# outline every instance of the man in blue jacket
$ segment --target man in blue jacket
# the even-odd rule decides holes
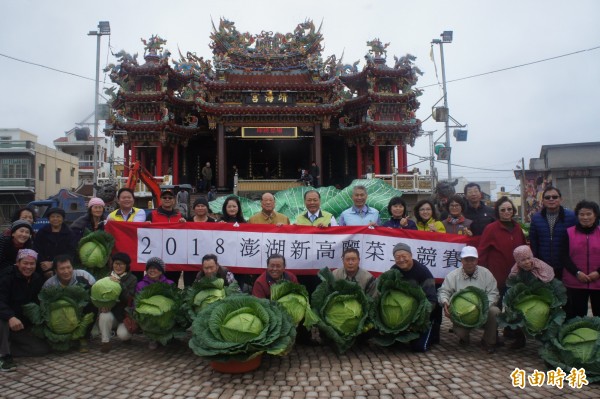
[[[566,233],[567,228],[575,225],[577,219],[574,212],[565,208],[561,205],[562,197],[560,190],[554,187],[548,187],[543,191],[542,198],[543,209],[532,216],[529,236],[531,249],[535,257],[540,259],[553,267],[555,273],[555,277],[560,280],[562,276],[562,265],[560,260],[563,250],[561,246]]]

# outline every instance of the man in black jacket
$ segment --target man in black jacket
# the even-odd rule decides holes
[[[463,214],[467,218],[472,220],[471,229],[474,236],[480,236],[487,225],[495,221],[495,211],[490,207],[485,205],[482,199],[481,187],[476,183],[472,183],[465,184],[464,192],[467,202]]]
[[[45,342],[32,334],[30,322],[23,316],[22,305],[33,302],[39,303],[38,296],[44,281],[41,275],[36,272],[37,253],[30,249],[21,249],[17,255],[16,266],[3,270],[0,276],[0,371],[16,371],[16,365],[11,356],[40,356],[48,353],[49,347]]]

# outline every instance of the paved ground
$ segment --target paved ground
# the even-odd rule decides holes
[[[578,389],[567,387],[560,389],[552,386],[517,388],[512,386],[510,374],[516,366],[530,374],[535,369],[544,370],[544,364],[537,354],[540,344],[530,341],[525,349],[517,351],[502,347],[493,356],[482,352],[476,347],[462,348],[457,345],[456,337],[448,332],[449,325],[444,321],[441,344],[425,354],[412,353],[403,348],[383,349],[365,344],[359,345],[344,355],[337,355],[328,347],[299,345],[286,357],[266,357],[258,370],[247,374],[229,375],[214,372],[206,361],[194,355],[184,342],[177,342],[150,352],[145,339],[139,335],[130,345],[115,342],[109,354],[100,354],[98,341],[91,342],[89,353],[70,352],[63,354],[53,354],[45,358],[18,358],[18,372],[0,374],[0,397],[5,398],[183,398],[331,398],[487,398],[517,397],[522,398],[600,398],[600,385],[588,386]],[[477,343],[482,335],[478,332],[471,337]]]

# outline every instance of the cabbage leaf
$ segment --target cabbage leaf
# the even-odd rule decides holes
[[[246,361],[264,353],[281,356],[289,353],[295,341],[296,335],[296,328],[290,316],[279,303],[266,299],[261,299],[245,294],[227,296],[220,300],[209,304],[198,313],[192,325],[192,337],[189,342],[190,347],[196,355],[215,361]]]
[[[430,324],[429,320],[432,307],[422,288],[412,282],[406,281],[399,270],[392,269],[379,276],[377,288],[379,293],[371,310],[371,317],[378,334],[371,338],[371,342],[381,346],[389,346],[397,342],[407,343],[418,338],[421,333],[427,330]]]
[[[183,313],[182,306],[183,300],[181,292],[173,285],[165,283],[155,283],[145,287],[136,296],[134,302],[136,307],[130,312],[133,318],[139,325],[144,335],[165,345],[173,338],[181,338],[185,336],[185,329],[189,324],[187,319]]]
[[[562,325],[555,336],[545,342],[544,346],[540,353],[545,362],[546,362],[554,368],[560,367],[567,372],[573,368],[579,369],[581,368],[585,369],[587,380],[591,383],[600,381],[600,317],[576,317],[569,320]]]
[[[39,296],[40,304],[30,303],[23,306],[24,315],[33,323],[33,332],[36,336],[46,339],[52,348],[59,351],[66,351],[77,341],[85,336],[89,326],[94,322],[94,313],[84,313],[84,308],[88,305],[89,294],[80,284],[64,287],[49,287],[41,290]]]
[[[473,286],[469,286],[454,294],[450,301],[450,317],[453,323],[466,328],[478,328],[484,325],[487,320],[489,308],[489,301],[487,295],[483,290]]]
[[[358,284],[344,280],[335,280],[329,269],[324,268],[319,271],[318,275],[322,281],[313,293],[311,299],[313,311],[319,319],[316,325],[335,345],[335,349],[340,353],[347,351],[354,343],[357,337],[365,330],[373,302],[372,298],[366,295]]]
[[[565,320],[565,313],[562,308],[566,303],[567,297],[565,288],[561,282],[555,279],[548,283],[544,283],[530,274],[521,273],[506,281],[509,288],[503,300],[503,312],[498,317],[499,328],[508,327],[512,329],[522,328],[527,334],[543,342],[547,341],[556,335],[558,330]]]

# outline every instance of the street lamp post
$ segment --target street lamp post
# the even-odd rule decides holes
[[[434,44],[439,44],[440,48],[441,62],[442,75],[443,87],[443,93],[444,107],[447,111],[448,109],[447,91],[446,84],[446,80],[444,59],[443,44],[446,43],[451,43],[453,38],[453,31],[445,31],[440,35],[442,39],[433,39],[431,43]],[[445,145],[447,149],[448,175],[448,180],[451,180],[452,176],[451,169],[451,150],[449,130],[449,112],[447,117],[445,119],[445,133],[446,141]]]
[[[100,65],[100,48],[101,36],[106,35],[110,35],[110,25],[108,21],[99,21],[98,27],[98,31],[89,31],[88,36],[97,36],[96,66],[95,88],[94,117],[94,129],[93,162],[93,195],[96,196],[96,187],[98,175],[98,120],[99,83]]]

